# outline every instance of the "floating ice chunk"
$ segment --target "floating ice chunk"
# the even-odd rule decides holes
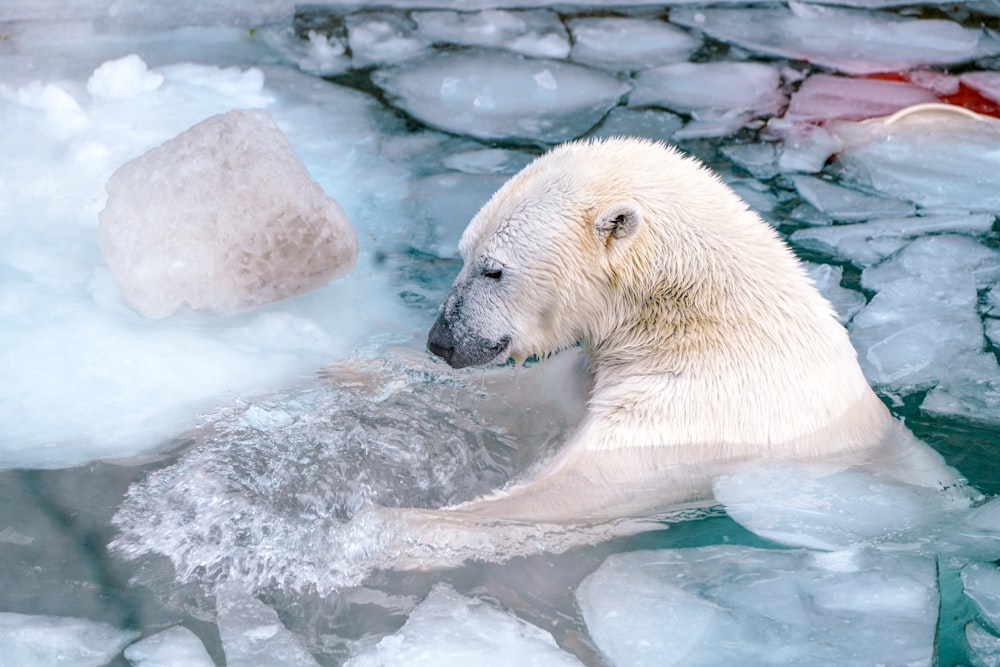
[[[275,611],[258,600],[243,592],[237,585],[227,585],[216,590],[216,601],[219,632],[228,667],[258,667],[265,664],[271,667],[319,667],[319,664],[303,644],[300,638],[289,631],[282,623]]]
[[[1000,667],[1000,638],[973,622],[966,624],[965,636],[971,652],[969,656],[974,667]]]
[[[1000,208],[1000,120],[972,114],[964,109],[942,105],[931,105],[904,110],[889,118],[858,123],[841,122],[830,129],[839,136],[845,148],[838,155],[836,165],[844,181],[914,202],[922,206],[978,211],[995,211]]]
[[[132,54],[123,58],[105,62],[97,69],[87,82],[87,90],[94,98],[113,99],[124,99],[155,90],[160,87],[164,79],[163,75],[157,72],[150,72],[145,62],[137,54]]]
[[[429,45],[417,33],[415,24],[404,15],[390,12],[363,12],[351,13],[345,21],[348,32],[348,42],[355,68],[360,68],[378,64],[396,63],[412,58],[428,50]]]
[[[821,293],[831,302],[838,314],[838,318],[842,323],[846,323],[866,305],[867,301],[864,295],[857,291],[841,286],[843,271],[842,267],[828,264],[816,264],[807,262],[805,265],[809,276],[814,282]]]
[[[275,0],[242,4],[235,4],[222,0],[179,0],[167,6],[153,0],[115,0],[102,18],[106,22],[117,27],[170,29],[186,26],[231,26],[240,27],[265,25],[287,20],[295,10],[295,0]]]
[[[463,667],[474,664],[484,667],[516,665],[555,666],[575,667],[583,664],[558,647],[550,634],[508,613],[496,609],[481,601],[464,597],[442,583],[431,590],[425,600],[412,611],[405,625],[394,634],[384,638],[375,646],[360,652],[345,663],[345,667],[391,667],[397,665],[436,667]]]
[[[124,652],[125,658],[135,667],[214,667],[214,663],[201,641],[194,633],[182,626],[175,626],[143,639],[127,647]]]
[[[640,72],[636,79],[636,86],[628,101],[631,107],[655,106],[664,107],[691,115],[693,120],[674,134],[675,138],[682,139],[725,136],[734,132],[757,116],[776,112],[785,103],[785,95],[779,90],[780,74],[777,69],[758,63],[678,63]]]
[[[864,223],[811,228],[798,230],[789,237],[790,242],[799,247],[847,260],[863,267],[875,264],[901,249],[916,237],[931,233],[958,232],[981,234],[988,232],[993,227],[994,218],[993,214],[982,213],[978,214],[934,215],[899,218],[887,217]]]
[[[196,309],[230,313],[287,298],[322,285],[352,269],[357,255],[357,236],[342,210],[308,175],[287,140],[265,111],[235,111],[209,119],[119,168],[107,183],[108,202],[100,217],[100,247],[129,304],[148,318],[169,317],[183,302]]]
[[[1000,103],[1000,72],[990,71],[979,71],[975,72],[970,72],[960,75],[959,79],[963,83],[985,97],[995,102]]]
[[[308,42],[304,51],[298,57],[298,65],[303,71],[322,76],[328,76],[344,72],[351,66],[351,60],[343,43],[335,37],[326,35],[316,30],[310,30],[307,35]],[[278,48],[284,47],[279,43]]]
[[[564,58],[570,53],[569,38],[558,14],[548,9],[517,11],[493,10],[488,9],[479,12],[437,11],[414,12],[411,16],[419,27],[420,35],[428,41],[482,47],[501,48],[533,57]]]
[[[684,121],[678,116],[672,113],[657,109],[643,109],[639,110],[618,107],[613,109],[599,126],[588,135],[598,137],[635,136],[670,143],[675,133],[684,126]]]
[[[908,202],[865,194],[816,177],[803,175],[793,175],[791,179],[800,196],[810,204],[835,220],[844,221],[868,220],[879,216],[905,216],[915,212],[914,206]]]
[[[979,612],[995,631],[1000,629],[1000,570],[995,564],[979,563],[973,563],[962,569],[961,576],[964,592],[975,604]]]
[[[644,19],[608,17],[604,18],[580,18],[569,20],[569,28],[573,36],[572,60],[597,67],[627,70],[644,69],[687,60],[702,44],[702,39],[666,22]]]
[[[720,151],[728,158],[741,167],[745,169],[753,176],[758,179],[771,179],[778,173],[777,166],[777,146],[772,143],[754,143],[752,144],[734,144],[721,147]]]
[[[609,662],[617,667],[645,665],[830,664],[932,664],[939,597],[934,559],[866,551],[819,553],[802,550],[775,550],[722,545],[688,549],[632,552],[612,555],[579,586],[576,595],[590,635]]]
[[[428,124],[442,129],[483,139],[518,138],[554,143],[578,137],[596,124],[630,88],[628,84],[613,76],[585,67],[553,60],[533,60],[501,52],[479,53],[443,52],[374,73],[373,80],[404,110]]]
[[[937,102],[937,98],[930,90],[907,82],[845,77],[819,73],[807,78],[792,96],[782,120],[802,122],[836,119],[863,119],[886,115],[915,104]]]
[[[713,38],[761,53],[801,60],[851,74],[864,74],[892,71],[908,71],[923,65],[957,64],[1000,52],[1000,38],[983,29],[965,28],[951,20],[903,18],[897,14],[790,3],[790,7],[730,8],[674,8],[670,15],[671,22],[700,30]]]
[[[119,629],[107,624],[79,618],[20,614],[0,612],[0,644],[3,648],[0,663],[12,667],[24,665],[72,665],[76,667],[104,667],[131,641],[138,636],[138,632]]]
[[[965,306],[970,300],[975,304],[976,298],[965,291],[957,291],[955,283],[946,281],[940,288],[934,289],[931,283],[941,279],[940,274],[952,274],[961,285],[970,278],[975,289],[985,289],[1000,280],[1000,251],[988,246],[973,238],[952,234],[920,237],[910,243],[904,250],[884,263],[865,269],[862,275],[862,285],[868,289],[879,291],[900,279],[926,277],[930,288],[928,292],[937,293],[947,303],[957,306]]]
[[[926,412],[994,422],[1000,412],[1000,370],[993,355],[984,349],[983,326],[978,313],[978,290],[995,283],[1000,277],[1000,253],[968,237],[942,235],[918,238],[884,263],[866,268],[862,274],[862,286],[879,291],[860,314],[851,322],[851,336],[864,371],[873,383],[899,390],[932,389],[920,407]]]
[[[715,479],[713,493],[733,519],[756,534],[780,544],[826,550],[837,550],[865,543],[884,540],[898,533],[907,533],[927,523],[942,512],[947,503],[939,490],[900,483],[860,469],[845,469],[834,465],[812,464],[771,464],[763,465],[745,465]]]

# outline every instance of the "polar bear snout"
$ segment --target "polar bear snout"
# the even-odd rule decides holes
[[[511,339],[508,335],[495,340],[478,335],[454,324],[447,316],[446,310],[441,311],[428,336],[427,348],[431,353],[442,358],[453,368],[457,369],[488,364],[504,354],[510,345]]]

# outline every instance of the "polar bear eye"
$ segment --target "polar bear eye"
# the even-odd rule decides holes
[[[496,268],[484,268],[482,271],[482,276],[488,279],[493,280],[499,281],[502,277],[503,273],[502,269]]]

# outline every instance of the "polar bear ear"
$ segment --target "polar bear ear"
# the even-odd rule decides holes
[[[610,245],[613,241],[623,239],[633,234],[642,223],[642,213],[639,207],[633,203],[624,201],[612,204],[601,211],[594,220],[594,228],[596,236],[603,241],[606,245]]]

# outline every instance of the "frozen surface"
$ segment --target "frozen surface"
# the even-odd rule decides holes
[[[997,667],[1000,663],[1000,638],[973,622],[969,622],[966,627],[966,638],[971,651],[971,664],[977,667]]]
[[[836,311],[841,322],[846,324],[858,312],[866,305],[867,301],[863,294],[855,290],[843,287],[842,283],[843,271],[842,267],[824,264],[805,263],[806,270],[818,289],[831,303]]]
[[[201,641],[193,632],[182,626],[174,626],[131,644],[125,649],[124,655],[133,667],[214,667],[214,663]]]
[[[438,585],[410,614],[405,625],[394,634],[384,638],[375,646],[364,649],[345,663],[345,667],[392,667],[398,665],[418,667],[465,667],[473,664],[485,667],[519,666],[546,667],[563,667],[582,666],[581,662],[559,648],[549,634],[508,613],[495,608],[483,601],[464,597],[445,585]]]
[[[442,52],[376,73],[373,80],[406,112],[434,127],[483,139],[530,139],[555,143],[579,136],[596,124],[631,88],[628,84],[616,77],[599,71],[556,60],[527,59],[502,52]]]
[[[103,667],[123,649],[139,633],[116,628],[106,624],[80,618],[30,615],[14,613],[0,612],[0,664],[4,667],[21,667],[27,665],[72,665],[76,667]]]
[[[901,554],[885,554],[863,549],[823,553],[800,550],[770,550],[734,545],[720,545],[689,549],[645,551],[613,555],[578,588],[577,597],[592,638],[614,667],[646,665],[821,664],[933,664],[938,600],[936,569],[933,559]]]
[[[148,318],[169,317],[183,304],[195,309],[228,315],[278,301],[315,289],[349,272],[357,259],[357,235],[342,209],[308,175],[291,146],[266,111],[232,111],[205,120],[167,142],[118,168],[107,183],[108,203],[100,214],[99,236],[102,253],[117,280],[126,302]]]
[[[702,39],[666,22],[614,17],[574,19],[568,23],[574,41],[570,57],[577,62],[594,66],[625,70],[646,69],[666,64],[686,61],[691,54],[701,46]]]
[[[677,8],[670,13],[671,22],[701,30],[715,39],[738,45],[759,53],[801,60],[850,74],[903,71],[926,65],[942,65],[963,63],[979,57],[1000,53],[1000,39],[983,29],[965,28],[950,20],[905,18],[894,14],[819,6],[794,2],[788,7],[729,8]]]

